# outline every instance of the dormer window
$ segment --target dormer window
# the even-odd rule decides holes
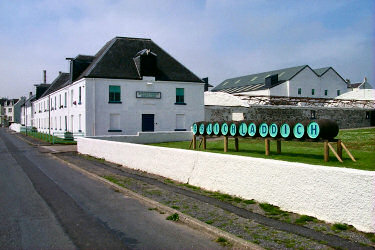
[[[149,50],[150,49],[145,49],[138,52],[133,59],[135,63],[140,77],[147,76],[155,77],[157,72],[157,55]]]

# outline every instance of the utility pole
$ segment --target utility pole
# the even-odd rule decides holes
[[[49,138],[51,135],[51,117],[50,119],[51,104],[50,95],[48,95],[49,99],[48,97],[48,110],[49,114],[48,118],[49,118],[48,122],[49,128]]]

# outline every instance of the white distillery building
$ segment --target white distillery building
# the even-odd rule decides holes
[[[70,131],[74,133],[81,132],[86,136],[105,135],[129,135],[136,134],[141,131],[182,131],[189,130],[193,122],[204,119],[204,82],[161,48],[150,39],[116,37],[110,41],[94,56],[79,55],[74,58],[70,58],[70,73],[62,73],[54,80],[49,88],[39,99],[33,102],[33,124],[39,131],[47,133]]]
[[[225,80],[210,91],[217,92],[223,92],[231,94],[241,94],[255,96],[274,96],[297,97],[324,98],[334,98],[348,91],[349,91],[347,83],[332,67],[313,69],[307,65],[304,65],[295,67],[276,70],[233,78]]]

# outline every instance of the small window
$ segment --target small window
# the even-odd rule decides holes
[[[368,111],[366,111],[366,116],[365,117],[366,119],[370,119],[370,112]]]
[[[122,132],[120,125],[120,114],[110,114],[110,124],[108,132]]]
[[[79,87],[79,97],[78,104],[81,104],[81,87]]]
[[[298,95],[301,95],[301,88],[298,88]]]
[[[12,112],[12,108],[8,108],[8,112]]]
[[[67,120],[67,116],[65,116],[65,129],[63,130],[67,131],[67,123],[68,125]]]
[[[116,86],[110,85],[109,88],[109,103],[121,103],[121,90],[120,86]]]
[[[340,94],[340,90],[337,90],[337,96],[341,95]]]
[[[176,88],[176,104],[184,104],[184,88]]]
[[[61,100],[61,93],[59,96],[59,107],[60,109],[62,105]]]
[[[186,131],[185,124],[185,115],[183,114],[177,114],[176,117],[176,127],[175,131]]]
[[[68,107],[67,106],[67,92],[65,92],[64,95],[64,108]]]
[[[316,119],[316,111],[315,110],[311,110],[311,117],[309,118],[313,119]]]
[[[72,89],[71,91],[71,106],[73,106],[74,102],[74,93]]]
[[[314,95],[315,95],[315,89],[312,89],[311,94]]]
[[[328,94],[328,90],[327,91],[326,89],[324,93],[326,97]]]

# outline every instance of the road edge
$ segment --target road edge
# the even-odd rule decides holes
[[[54,155],[53,153],[49,153],[50,156],[56,160],[65,164],[69,167],[83,174],[92,179],[97,180],[109,186],[118,190],[122,193],[132,198],[136,199],[145,205],[154,208],[156,208],[161,211],[172,214],[177,213],[180,219],[179,221],[192,228],[198,230],[202,231],[210,235],[217,237],[222,237],[228,240],[233,243],[232,248],[239,249],[252,249],[257,250],[264,249],[260,246],[245,240],[227,232],[221,230],[213,226],[209,225],[194,218],[179,211],[162,204],[149,198],[143,196],[130,190],[111,182],[106,179],[95,174],[89,172],[83,169],[72,163]]]

